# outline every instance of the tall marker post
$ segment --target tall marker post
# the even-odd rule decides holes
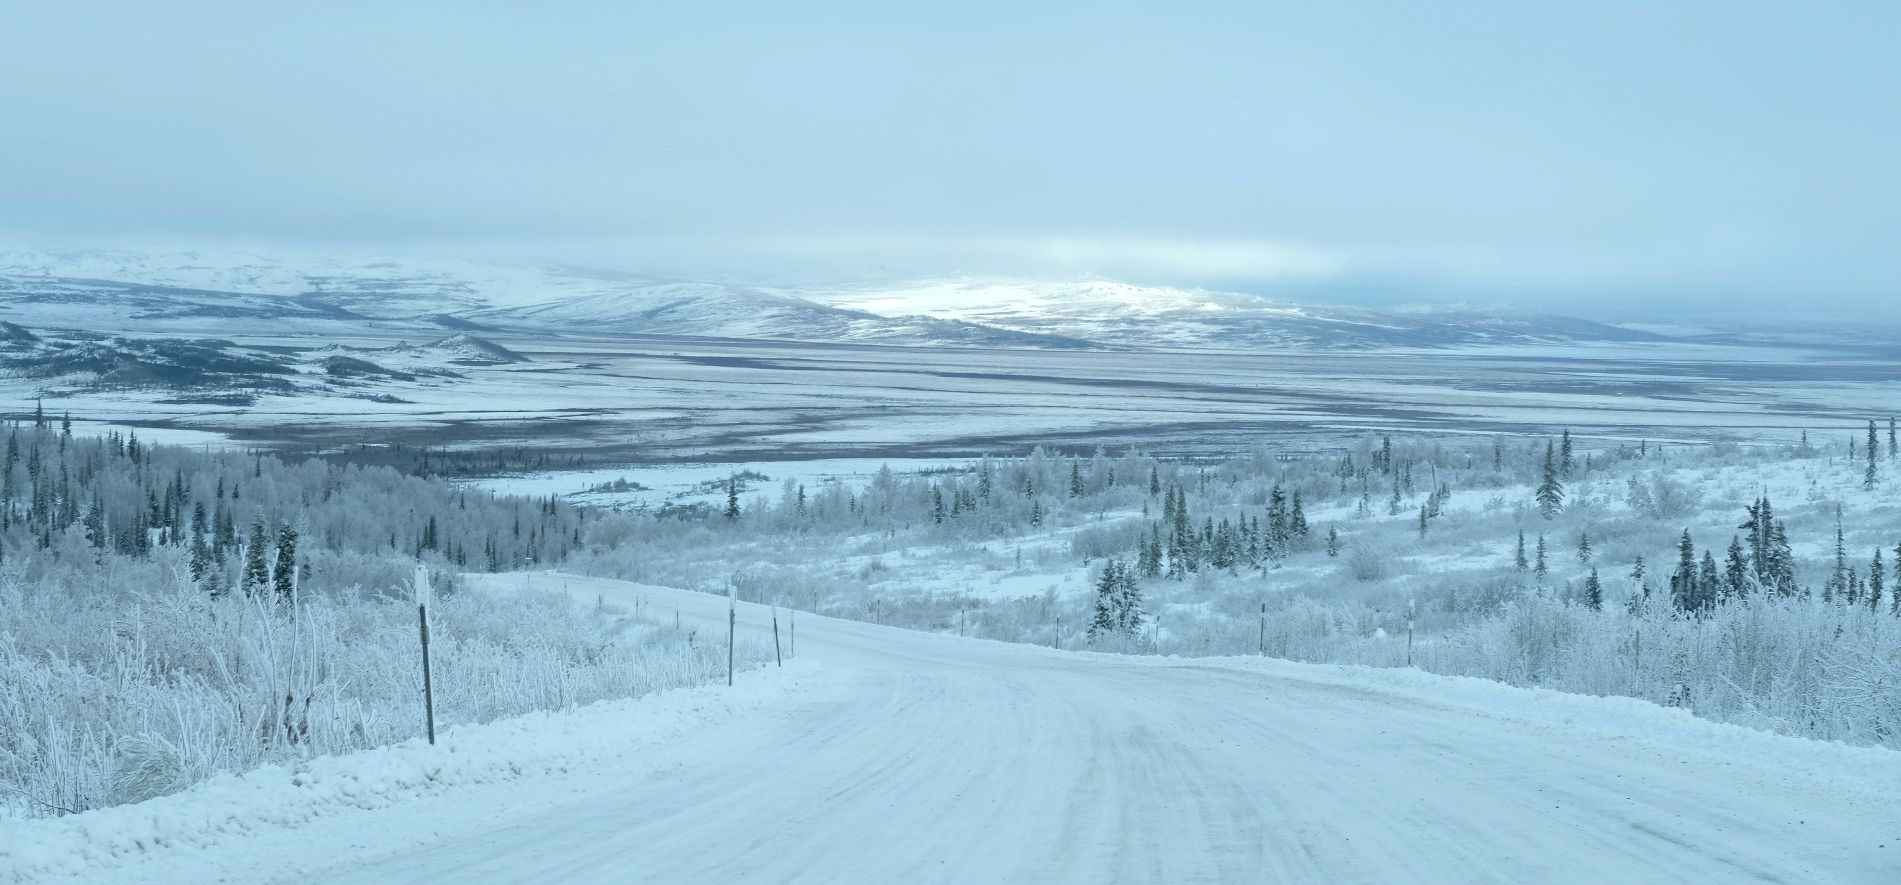
[[[736,638],[736,589],[734,585],[729,583],[729,644],[728,667],[728,687],[732,686],[734,681],[734,649]]]
[[[418,565],[416,569],[414,590],[415,600],[418,608],[426,731],[428,741],[432,746],[435,742],[432,684],[429,650],[429,623],[426,611],[431,597],[429,576],[426,566]]]
[[[772,623],[775,653],[775,662],[778,667],[783,667],[783,658],[780,650],[779,633],[776,606],[773,607],[772,614]]]
[[[1415,600],[1409,597],[1408,608],[1407,641],[1407,667],[1413,666],[1413,644],[1415,613]]]
[[[1259,635],[1258,652],[1261,656],[1265,656],[1265,644],[1266,624],[1267,604],[1263,601],[1260,605]]]

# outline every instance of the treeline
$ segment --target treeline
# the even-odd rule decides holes
[[[336,464],[369,467],[386,467],[406,475],[451,479],[466,479],[560,470],[584,470],[596,465],[586,454],[537,449],[520,446],[459,449],[393,443],[385,445],[364,444],[304,452],[288,451],[284,457],[292,460],[315,459]]]
[[[558,499],[503,497],[372,467],[152,445],[131,433],[76,437],[69,421],[40,416],[0,429],[0,614],[0,818],[71,813],[166,794],[222,772],[387,744],[420,734],[417,612],[408,593],[416,562],[428,563],[446,590],[430,608],[436,722],[442,727],[707,681],[727,660],[693,635],[600,606],[578,606],[563,591],[472,593],[456,572],[553,566],[566,561],[593,526],[586,513]],[[761,659],[742,647],[740,661]]]
[[[291,463],[269,455],[203,451],[145,443],[134,433],[75,437],[69,419],[41,416],[7,429],[0,472],[0,562],[24,558],[68,568],[100,569],[113,560],[179,559],[208,595],[268,593],[290,602],[297,587],[314,577],[328,587],[364,580],[365,572],[342,567],[360,559],[423,561],[458,570],[499,571],[561,562],[582,542],[586,513],[557,498],[506,498],[401,474],[394,470],[309,460]]]

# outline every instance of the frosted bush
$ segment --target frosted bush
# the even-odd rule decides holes
[[[1353,579],[1360,582],[1371,582],[1384,579],[1388,573],[1387,558],[1369,544],[1355,543],[1348,550],[1343,558],[1345,573]]]
[[[189,769],[183,753],[164,737],[153,734],[138,734],[120,738],[113,747],[112,766],[106,794],[109,804],[134,803],[176,792],[189,785],[195,779]]]
[[[159,563],[146,563],[140,593],[50,580],[0,593],[0,786],[0,807],[15,814],[60,813],[165,795],[217,772],[247,770],[265,762],[362,749],[418,737],[422,726],[416,610],[407,599],[376,593],[311,594],[293,608],[235,596],[213,601],[194,588],[167,580]],[[440,596],[432,610],[432,652],[438,727],[634,695],[723,677],[725,648],[690,642],[685,634],[608,607],[581,607],[560,592],[497,594],[462,591]],[[743,663],[763,660],[764,649],[741,647]]]

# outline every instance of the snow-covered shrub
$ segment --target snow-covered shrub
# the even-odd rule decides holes
[[[1361,582],[1372,582],[1384,579],[1388,573],[1388,558],[1368,543],[1355,543],[1349,547],[1343,559],[1343,566],[1346,574],[1354,580]]]
[[[111,772],[107,786],[107,804],[134,803],[176,792],[190,785],[196,778],[189,768],[183,753],[163,736],[146,733],[121,737],[113,746]]]

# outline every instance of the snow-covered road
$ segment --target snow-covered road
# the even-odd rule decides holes
[[[1248,661],[1162,661],[1059,652],[800,616],[796,649],[825,687],[728,717],[643,753],[638,766],[576,769],[550,781],[522,780],[332,817],[294,841],[315,855],[273,862],[255,850],[227,868],[215,850],[204,853],[196,878],[340,883],[1073,882],[1901,882],[1901,754],[1786,739],[1703,722],[1628,701],[1577,698],[1414,674]],[[701,622],[723,639],[725,599],[577,577],[534,575],[535,583],[565,582],[579,597],[641,602],[657,616]],[[741,604],[741,628],[768,639],[766,609]]]

